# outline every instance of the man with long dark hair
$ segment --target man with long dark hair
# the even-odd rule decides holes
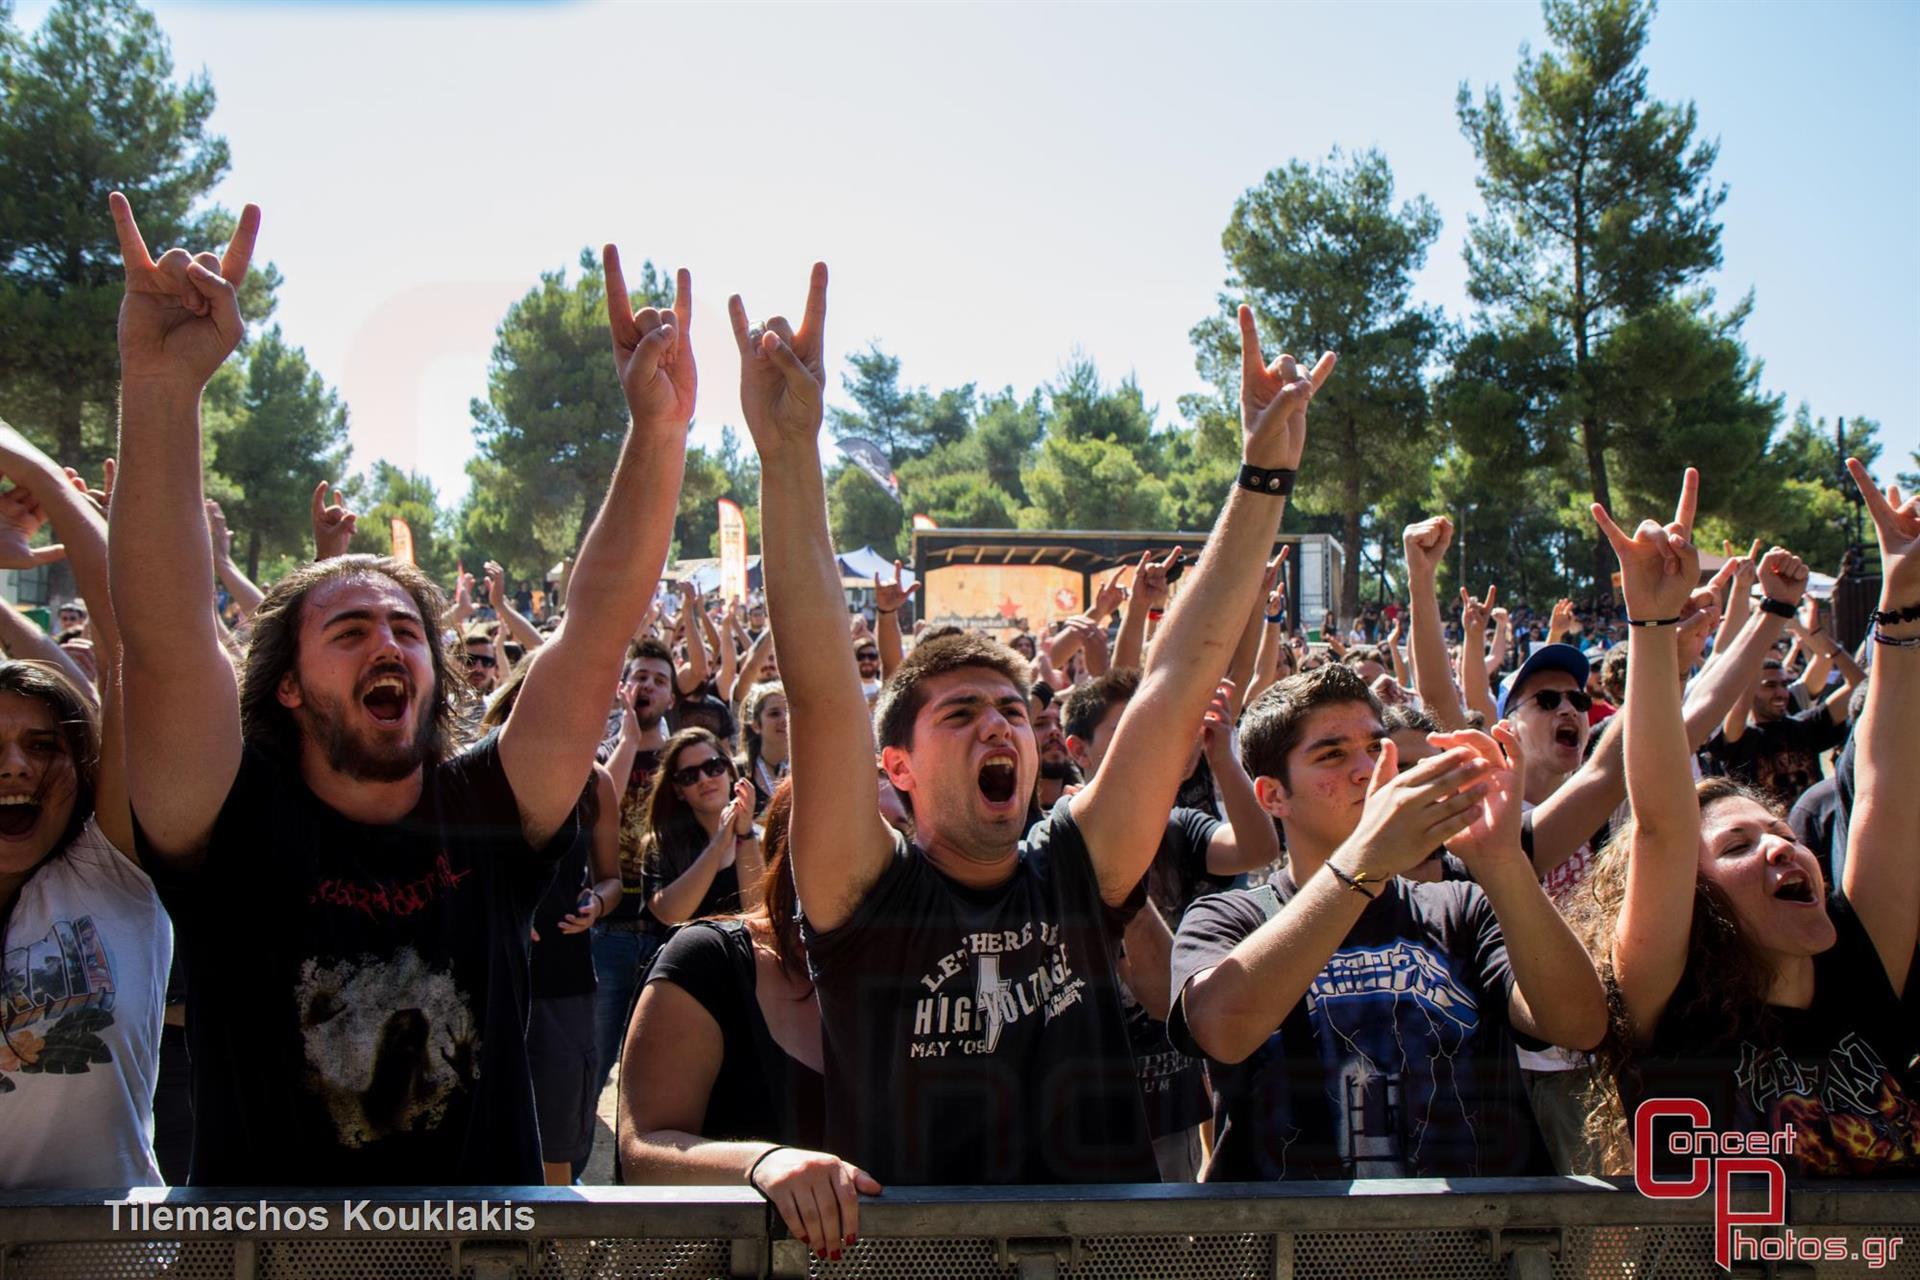
[[[537,1183],[543,1174],[526,1053],[527,943],[533,908],[578,827],[574,816],[604,725],[606,698],[666,554],[696,384],[687,326],[691,283],[681,271],[675,309],[631,311],[615,250],[605,250],[610,327],[632,421],[604,505],[576,558],[566,626],[549,641],[503,729],[455,756],[448,728],[454,682],[438,636],[439,593],[409,566],[387,558],[341,556],[291,574],[262,601],[238,690],[214,629],[209,544],[201,509],[199,394],[243,334],[238,299],[260,218],[249,205],[223,258],[176,249],[152,259],[123,196],[111,200],[127,272],[119,323],[123,412],[110,573],[123,624],[129,785],[140,845],[175,921],[188,972],[196,1107],[192,1182],[231,1185]]]

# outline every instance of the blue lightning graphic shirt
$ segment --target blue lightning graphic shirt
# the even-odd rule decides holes
[[[1513,984],[1503,937],[1485,892],[1469,881],[1423,883],[1397,878],[1384,885],[1300,1001],[1260,1047],[1240,1064],[1210,1063],[1218,1144],[1204,1181],[1527,1175],[1552,1171],[1520,1081],[1506,1009]],[[1175,937],[1172,977],[1175,991],[1223,961],[1234,947],[1280,911],[1296,890],[1284,870],[1263,886],[1204,897],[1190,907]],[[1182,1000],[1176,997],[1167,1028],[1174,1044],[1192,1056],[1204,1056],[1186,1025]]]

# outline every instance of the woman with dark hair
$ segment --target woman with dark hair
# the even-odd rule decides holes
[[[1675,1173],[1666,1124],[1639,1130],[1635,1110],[1650,1097],[1697,1100],[1707,1113],[1690,1130],[1793,1132],[1794,1142],[1780,1157],[1794,1174],[1843,1176],[1910,1175],[1920,1164],[1920,1028],[1913,988],[1920,905],[1920,738],[1920,500],[1881,493],[1852,460],[1848,462],[1877,527],[1885,570],[1867,704],[1857,731],[1857,794],[1843,879],[1829,894],[1816,861],[1769,799],[1726,779],[1692,782],[1683,720],[1677,630],[1698,577],[1698,551],[1690,544],[1697,477],[1690,469],[1674,523],[1644,522],[1630,538],[1596,505],[1595,513],[1619,557],[1631,626],[1624,728],[1631,822],[1608,848],[1570,915],[1610,983],[1615,1027],[1600,1051],[1599,1095],[1588,1128],[1595,1137],[1633,1133],[1663,1177]],[[1617,1140],[1611,1165],[1626,1164]]]
[[[707,729],[689,728],[674,734],[663,747],[645,803],[637,810],[638,830],[633,833],[642,860],[648,913],[661,925],[672,926],[700,916],[736,911],[754,904],[764,866],[753,822],[753,792],[718,738]]]
[[[101,711],[64,671],[41,661],[0,661],[0,1189],[157,1185],[164,1181],[153,1150],[153,1104],[159,1066],[173,934],[152,882],[128,851],[134,847],[126,796],[117,681],[119,635],[107,603],[105,521],[58,467],[4,423],[0,423],[0,466],[27,502],[51,515],[81,589],[90,601],[102,666]],[[0,531],[0,567],[25,567],[26,540],[12,528]]]
[[[659,953],[628,1030],[619,1097],[619,1152],[623,1179],[630,1183],[697,1185],[745,1181],[777,1207],[790,1232],[816,1253],[834,1257],[857,1237],[857,1195],[881,1193],[882,1187],[861,1169],[819,1149],[824,1115],[823,1051],[818,1001],[807,971],[787,853],[793,784],[783,779],[767,810],[767,859],[755,905],[741,914],[697,921],[679,930]]]
[[[789,739],[787,725],[787,701],[783,687],[777,680],[755,685],[746,696],[743,706],[745,752],[739,766],[754,790],[756,815],[764,812],[780,780],[786,776],[789,760]]]

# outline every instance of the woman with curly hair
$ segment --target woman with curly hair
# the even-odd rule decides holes
[[[1640,1103],[1653,1098],[1696,1100],[1706,1113],[1684,1126],[1719,1131],[1794,1131],[1788,1171],[1804,1175],[1920,1174],[1920,1022],[1913,969],[1920,930],[1920,706],[1920,501],[1876,489],[1858,462],[1848,461],[1877,527],[1885,567],[1871,683],[1857,739],[1858,790],[1843,881],[1829,893],[1817,862],[1769,800],[1729,780],[1691,781],[1682,713],[1676,629],[1698,575],[1699,552],[1690,544],[1698,475],[1690,469],[1673,524],[1646,522],[1629,537],[1596,505],[1595,514],[1618,556],[1631,625],[1624,730],[1631,823],[1609,847],[1572,914],[1609,981],[1615,1027],[1599,1055],[1599,1097],[1589,1132],[1613,1135],[1617,1168],[1621,1135],[1652,1146],[1655,1171],[1671,1178],[1687,1161],[1667,1150],[1671,1120],[1642,1132],[1633,1122]]]

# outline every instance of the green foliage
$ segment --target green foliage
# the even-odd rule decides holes
[[[906,520],[901,508],[876,482],[854,465],[842,463],[828,472],[828,508],[830,529],[835,548],[844,551],[870,545],[882,555],[901,555],[900,536]]]
[[[378,460],[370,474],[357,480],[353,487],[354,506],[359,515],[349,551],[377,555],[392,554],[391,518],[398,517],[406,522],[412,534],[415,563],[435,581],[451,584],[454,578],[455,560],[450,514],[441,508],[436,488],[424,473],[404,471],[386,460]]]
[[[302,350],[285,342],[277,325],[250,342],[234,412],[213,441],[214,466],[236,490],[223,505],[237,542],[244,550],[246,572],[258,582],[263,554],[311,557],[310,495],[319,479],[342,476],[348,456],[346,411],[322,377],[310,367]]]
[[[1845,417],[1845,450],[1837,448],[1835,424],[1824,418],[1815,418],[1808,404],[1801,403],[1769,453],[1768,463],[1779,486],[1779,498],[1763,507],[1749,508],[1750,520],[1733,522],[1729,536],[1736,539],[1756,537],[1790,548],[1818,572],[1836,573],[1847,547],[1856,540],[1854,497],[1858,492],[1843,467],[1845,457],[1857,457],[1871,469],[1882,451],[1878,437],[1879,423],[1866,417]],[[1872,526],[1862,517],[1858,536],[1870,545],[1873,541]]]
[[[155,254],[175,244],[217,249],[231,231],[232,218],[211,207],[196,214],[194,205],[225,175],[230,163],[226,142],[207,130],[216,97],[204,73],[176,86],[169,43],[153,15],[128,0],[58,0],[32,38],[22,41],[12,27],[10,6],[0,14],[0,270],[0,386],[16,420],[57,459],[93,474],[111,447],[119,370],[114,324],[124,284],[117,241],[107,209],[108,192],[125,191]],[[278,273],[269,264],[251,272],[242,292],[242,312],[258,323],[270,314]]]
[[[1671,472],[1676,451],[1709,441],[1691,430],[1683,440],[1660,430],[1682,420],[1683,408],[1707,409],[1733,430],[1733,473],[1715,473],[1723,493],[1744,490],[1738,461],[1757,462],[1772,403],[1754,394],[1752,372],[1731,337],[1744,308],[1723,320],[1710,315],[1711,294],[1679,295],[1721,263],[1719,212],[1727,191],[1711,179],[1717,144],[1696,139],[1695,107],[1663,103],[1649,96],[1643,54],[1653,7],[1644,0],[1545,0],[1545,20],[1552,49],[1539,55],[1523,48],[1511,112],[1497,87],[1477,102],[1464,83],[1456,100],[1460,122],[1483,168],[1478,183],[1488,211],[1470,222],[1466,255],[1469,294],[1489,312],[1482,323],[1500,331],[1551,332],[1571,375],[1557,392],[1559,429],[1577,434],[1587,485],[1595,500],[1615,507],[1610,473],[1625,467],[1631,498],[1674,489],[1670,474],[1657,486],[1647,472]],[[1603,542],[1587,531],[1595,584],[1605,582],[1612,564]],[[1685,351],[1663,354],[1655,339],[1658,334],[1680,334]]]
[[[975,388],[971,384],[932,395],[923,387],[903,389],[899,382],[900,362],[873,341],[866,351],[853,353],[846,357],[854,372],[843,376],[843,387],[856,403],[858,410],[831,409],[832,434],[837,438],[860,437],[875,442],[895,465],[966,438],[972,424]]]
[[[1899,472],[1896,479],[1903,488],[1905,493],[1909,495],[1920,490],[1920,450],[1916,450],[1910,455],[1914,470]]]
[[[1299,161],[1271,172],[1238,200],[1222,239],[1230,271],[1218,312],[1192,330],[1200,370],[1219,389],[1213,405],[1193,404],[1215,449],[1230,443],[1236,461],[1239,441],[1222,427],[1238,409],[1240,342],[1234,314],[1242,298],[1253,307],[1270,358],[1285,348],[1309,361],[1326,349],[1339,352],[1338,370],[1316,399],[1297,498],[1304,511],[1340,514],[1346,551],[1340,613],[1351,616],[1358,604],[1363,515],[1423,480],[1439,447],[1429,422],[1424,372],[1442,336],[1439,315],[1411,303],[1411,282],[1440,228],[1439,216],[1422,196],[1395,206],[1392,170],[1377,150],[1348,157],[1336,150],[1327,162],[1310,168]]]
[[[569,282],[565,269],[544,273],[539,284],[511,306],[498,327],[489,368],[487,400],[471,402],[479,456],[467,466],[473,489],[461,519],[462,547],[501,561],[515,578],[539,581],[549,567],[578,548],[605,492],[628,427],[628,406],[612,365],[606,327],[605,281],[597,256],[583,249],[578,278]],[[638,305],[668,306],[670,291],[649,260],[637,275],[633,296]]]

